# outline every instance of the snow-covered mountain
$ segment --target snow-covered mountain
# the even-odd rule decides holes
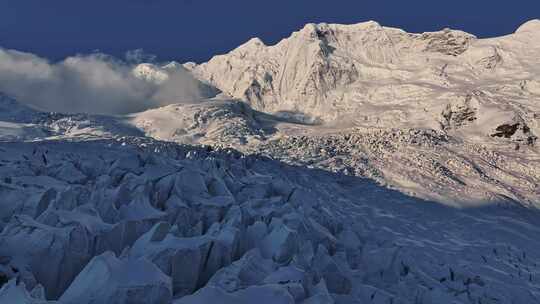
[[[171,91],[184,89],[186,83],[188,83],[196,88],[200,99],[215,97],[216,95],[220,93],[216,88],[204,82],[199,81],[182,65],[176,62],[171,62],[162,65],[150,63],[142,63],[135,66],[131,71],[134,76],[139,79],[145,81],[158,87],[158,88],[169,87],[168,91]],[[188,100],[175,100],[178,102],[189,103],[194,101]],[[166,96],[166,98],[173,98],[178,96],[173,95],[171,96]]]
[[[153,64],[147,63],[143,63],[136,66],[132,71],[133,75],[138,78],[150,82],[157,84],[161,84],[169,79],[169,75],[168,71],[164,67],[160,67]]]
[[[454,29],[416,35],[370,22],[352,25],[310,24],[272,47],[255,38],[226,55],[218,55],[206,63],[142,63],[129,72],[164,93],[158,99],[169,105],[122,116],[50,113],[34,110],[0,93],[0,303],[26,303],[80,304],[109,303],[191,304],[198,303],[248,304],[451,303],[540,303],[540,152],[537,141],[540,131],[540,20],[533,20],[506,37],[482,39]],[[183,83],[176,77],[188,78],[201,94],[176,94],[175,85]]]
[[[258,39],[253,39],[228,54],[216,56],[206,63],[198,65],[191,63],[183,65],[203,82],[212,84],[224,93],[219,99],[235,99],[245,102],[252,107],[254,115],[244,116],[240,113],[242,127],[221,119],[216,125],[229,131],[229,137],[215,136],[216,132],[201,130],[191,131],[166,109],[153,110],[134,120],[144,130],[160,130],[159,139],[188,143],[195,133],[198,142],[214,145],[229,146],[251,153],[261,153],[290,163],[314,166],[338,172],[366,176],[415,196],[462,206],[506,202],[538,206],[540,166],[536,142],[540,131],[540,59],[539,20],[533,20],[523,25],[512,35],[482,40],[464,32],[446,29],[438,32],[414,34],[370,22],[352,25],[310,24],[273,46],[267,46]],[[214,112],[222,105],[203,102],[180,111],[191,120],[196,114],[192,110]],[[250,136],[248,141],[242,134],[264,134],[264,137]],[[153,137],[158,131],[146,132]],[[203,129],[213,124],[205,123]],[[231,109],[223,108],[223,114]],[[149,115],[154,119],[143,119]]]

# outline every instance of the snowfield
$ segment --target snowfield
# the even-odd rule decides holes
[[[532,20],[507,37],[484,39],[453,29],[416,35],[370,22],[353,25],[310,24],[273,47],[255,38],[228,54],[216,56],[205,64],[142,64],[133,68],[132,75],[157,86],[174,81],[176,71],[189,71],[199,82],[201,100],[178,100],[169,105],[136,113],[115,116],[40,112],[0,93],[0,303],[96,304],[101,303],[189,304],[198,303],[243,304],[330,304],[371,303],[375,304],[540,303],[540,152],[537,141],[540,130],[540,20]]]

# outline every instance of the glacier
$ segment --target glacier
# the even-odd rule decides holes
[[[124,115],[66,114],[34,109],[23,101],[0,92],[0,303],[119,303],[189,304],[194,303],[322,303],[335,304],[362,303],[386,304],[409,303],[540,303],[540,153],[536,139],[540,131],[540,20],[531,20],[508,36],[482,39],[456,29],[416,34],[370,22],[350,25],[309,24],[272,47],[255,38],[227,54],[219,55],[204,63],[142,63],[132,68],[132,75],[153,86],[174,85],[176,73],[191,75],[202,93],[190,101],[166,93],[167,105]]]

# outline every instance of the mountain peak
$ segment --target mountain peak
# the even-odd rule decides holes
[[[243,44],[239,46],[236,50],[253,49],[257,49],[261,47],[265,47],[266,46],[263,41],[259,38],[255,37],[256,38],[252,38]]]
[[[168,73],[162,68],[150,63],[141,63],[134,68],[132,72],[134,76],[142,80],[157,84],[160,84],[164,82],[169,79]]]
[[[177,70],[183,67],[183,65],[175,61],[172,61],[162,66],[163,69],[171,71]]]
[[[516,31],[516,33],[524,33],[528,32],[529,33],[533,33],[540,34],[540,19],[534,19],[525,23],[519,27]]]
[[[372,29],[381,29],[382,27],[380,24],[374,21],[369,21],[365,22],[351,24],[339,24],[319,23],[317,24],[313,23],[309,23],[304,26],[298,33],[302,36],[310,38],[321,38],[322,35],[330,30],[345,31],[343,32],[354,31],[364,31]]]

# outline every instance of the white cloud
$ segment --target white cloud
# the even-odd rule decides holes
[[[133,76],[131,65],[102,54],[82,55],[67,58],[59,63],[51,63],[47,60],[31,54],[0,48],[0,91],[12,96],[22,102],[40,110],[60,112],[76,112],[110,114],[118,114],[139,111],[158,106],[190,100],[198,100],[200,94],[197,81],[185,71],[181,70],[172,75],[166,83],[159,85],[146,82]]]
[[[146,53],[143,49],[136,49],[134,50],[130,50],[125,53],[125,57],[126,61],[133,63],[152,62],[156,61],[156,56],[151,54]]]

